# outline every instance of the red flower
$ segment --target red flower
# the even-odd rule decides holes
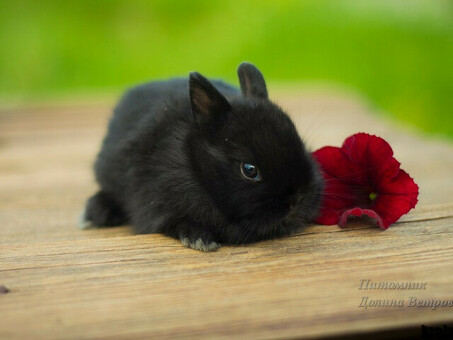
[[[325,181],[325,190],[320,215],[315,222],[326,225],[339,224],[342,228],[346,224],[348,216],[358,216],[367,215],[375,219],[381,228],[386,229],[416,205],[418,194],[418,187],[413,180],[404,170],[400,169],[400,164],[393,156],[393,152],[389,144],[382,138],[364,133],[358,133],[347,138],[341,148],[328,146],[315,151],[313,155],[320,165]]]

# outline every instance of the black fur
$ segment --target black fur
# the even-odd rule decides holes
[[[242,94],[237,89],[220,81],[209,81],[198,73],[191,73],[189,80],[179,79],[149,83],[135,88],[126,93],[116,108],[94,168],[101,190],[88,200],[85,219],[99,226],[117,225],[131,223],[138,233],[163,233],[182,240],[184,244],[202,250],[214,250],[206,245],[247,243],[289,234],[310,222],[317,215],[322,188],[321,176],[310,154],[306,149],[289,117],[277,106],[267,99],[267,91],[263,76],[253,65],[245,63],[238,68]],[[255,182],[241,175],[241,163],[249,163],[258,166],[263,181]]]

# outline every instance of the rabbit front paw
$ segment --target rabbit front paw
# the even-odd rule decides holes
[[[184,237],[182,238],[181,239],[181,243],[186,247],[205,252],[210,252],[215,251],[222,246],[218,243],[213,241],[203,240],[201,237],[196,239],[192,239],[188,237]]]

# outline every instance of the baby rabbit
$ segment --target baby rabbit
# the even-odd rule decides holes
[[[313,220],[318,213],[323,185],[319,169],[304,145],[289,117],[276,105],[269,101],[265,81],[259,70],[250,63],[242,63],[238,69],[241,91],[220,81],[210,81],[197,72],[190,73],[189,81],[182,79],[153,82],[136,87],[126,93],[116,108],[95,165],[95,174],[101,189],[88,200],[81,222],[82,229],[92,226],[113,226],[131,223],[137,233],[162,233],[181,240],[185,246],[204,251],[214,251],[222,244],[243,244],[290,234]]]

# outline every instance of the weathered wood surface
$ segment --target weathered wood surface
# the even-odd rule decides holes
[[[420,186],[420,200],[416,209],[385,231],[363,221],[355,222],[345,229],[334,226],[312,226],[296,236],[239,247],[224,247],[214,253],[203,253],[184,248],[175,240],[159,235],[132,235],[128,227],[81,231],[76,228],[76,220],[85,200],[96,188],[91,170],[112,105],[48,107],[0,112],[0,283],[11,291],[0,295],[0,339],[84,339],[188,337],[249,338],[314,337],[367,333],[382,329],[400,329],[453,321],[453,307],[407,307],[410,297],[453,301],[453,148],[451,144],[417,136],[390,125],[370,113],[371,109],[353,97],[311,94],[293,98],[281,98],[277,101],[291,113],[300,131],[313,149],[325,145],[340,145],[345,137],[359,131],[374,133],[389,141],[398,159]],[[360,279],[378,282],[414,282],[427,283],[425,290],[359,290]],[[405,307],[358,308],[363,298],[367,296],[372,300],[404,299]]]

